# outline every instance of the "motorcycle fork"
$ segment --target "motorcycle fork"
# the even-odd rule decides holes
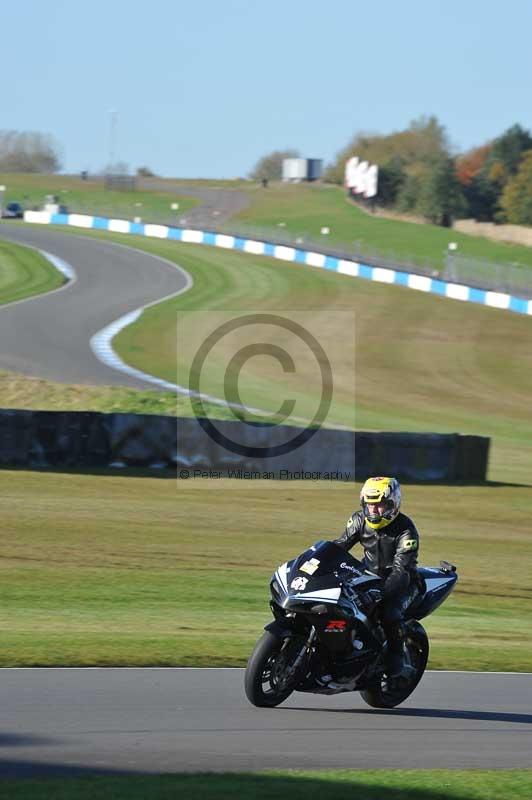
[[[312,625],[309,635],[307,639],[302,646],[297,656],[287,671],[288,671],[290,675],[294,675],[298,669],[310,648],[311,647],[316,635],[316,629]]]

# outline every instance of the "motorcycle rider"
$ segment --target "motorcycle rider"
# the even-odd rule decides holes
[[[390,477],[370,477],[365,481],[360,494],[361,509],[354,512],[347,522],[345,531],[334,543],[349,551],[359,541],[364,549],[363,563],[365,568],[385,579],[380,609],[380,618],[388,643],[388,653],[386,666],[388,677],[393,680],[405,678],[411,668],[406,661],[404,645],[405,634],[404,613],[419,593],[419,577],[417,571],[417,560],[419,545],[419,536],[413,521],[400,511],[401,489],[397,479]]]

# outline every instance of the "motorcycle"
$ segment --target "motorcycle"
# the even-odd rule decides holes
[[[420,591],[405,613],[405,657],[407,676],[398,681],[389,678],[386,672],[387,642],[379,618],[379,605],[382,600],[383,579],[366,569],[364,564],[333,542],[320,540],[299,556],[281,565],[273,575],[270,584],[271,598],[270,605],[274,618],[256,645],[245,670],[245,692],[249,701],[257,707],[275,707],[284,701],[295,691],[329,695],[358,690],[366,703],[375,708],[392,708],[403,702],[414,690],[423,676],[429,653],[429,638],[419,620],[429,615],[449,596],[457,581],[456,567],[443,560],[438,567],[419,567]]]

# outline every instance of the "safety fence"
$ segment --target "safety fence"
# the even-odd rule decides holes
[[[246,224],[230,220],[226,222],[214,223],[213,230],[219,233],[226,233],[236,237],[274,242],[283,245],[316,252],[361,263],[371,267],[379,267],[406,273],[412,273],[438,279],[442,281],[466,285],[472,288],[505,293],[532,300],[532,267],[510,263],[501,263],[488,259],[461,255],[455,250],[447,249],[440,257],[431,259],[377,248],[361,240],[353,240],[352,244],[328,242],[328,235],[317,236],[302,232],[294,232],[283,226],[271,227]]]
[[[54,224],[165,239],[237,250],[256,255],[264,255],[288,262],[298,263],[372,281],[400,286],[457,300],[465,301],[524,314],[532,315],[532,299],[512,295],[505,292],[492,291],[421,274],[369,263],[363,263],[322,250],[305,250],[301,246],[285,244],[196,229],[175,227],[79,214],[53,214],[49,212],[25,211],[24,218],[27,223]]]
[[[313,431],[289,426],[151,415],[17,410],[0,410],[0,466],[32,468],[149,468],[168,471],[180,478],[211,477],[330,480],[339,481],[362,480],[369,474],[394,474],[402,480],[477,483],[486,481],[490,438],[459,434],[363,432],[323,428]]]

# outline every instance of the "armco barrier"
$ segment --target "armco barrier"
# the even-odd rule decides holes
[[[453,299],[480,304],[494,308],[532,315],[532,301],[500,292],[489,291],[456,283],[448,282],[422,275],[382,267],[372,266],[318,252],[313,252],[265,241],[252,240],[226,234],[154,224],[137,223],[119,219],[112,219],[80,214],[52,214],[48,212],[26,211],[23,218],[26,222],[44,224],[55,224],[151,237],[220,247],[226,249],[234,249],[257,255],[263,255],[282,260],[330,270],[342,274],[383,283],[397,285]]]
[[[47,468],[134,467],[168,469],[179,475],[193,477],[201,472],[216,471],[216,477],[235,477],[239,471],[269,473],[269,477],[282,479],[323,477],[334,480],[362,480],[369,474],[393,474],[403,480],[476,483],[486,481],[490,438],[455,434],[355,432],[322,428],[303,446],[281,456],[270,455],[272,448],[297,434],[303,429],[215,419],[216,428],[229,439],[244,442],[246,455],[237,455],[216,442],[197,419],[150,415],[12,410],[0,410],[0,467]]]

